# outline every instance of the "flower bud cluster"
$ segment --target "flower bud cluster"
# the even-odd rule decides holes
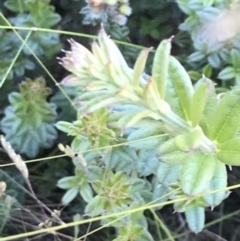
[[[81,13],[85,15],[85,17],[83,21],[83,24],[96,24],[96,21],[99,21],[103,23],[107,22],[108,20],[109,19],[118,24],[122,26],[126,24],[127,20],[127,16],[128,16],[132,13],[132,9],[129,5],[129,0],[86,0],[87,4],[80,12]]]

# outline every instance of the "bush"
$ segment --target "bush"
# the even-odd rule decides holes
[[[220,38],[226,29],[225,24],[238,19],[239,7],[238,2],[220,1],[173,1],[151,2],[144,0],[140,3],[123,0],[111,0],[68,1],[6,0],[2,6],[0,33],[0,64],[2,111],[0,127],[2,150],[4,158],[0,167],[0,240],[22,240],[28,236],[41,240],[46,239],[80,240],[89,236],[89,240],[111,240],[120,241],[163,240],[224,239],[219,236],[237,241],[236,221],[230,221],[227,228],[222,226],[223,220],[239,213],[237,205],[233,205],[239,199],[237,190],[230,196],[230,190],[238,187],[239,146],[240,92],[238,85],[238,33],[238,26],[224,39]],[[234,167],[232,173],[227,170],[227,166]],[[216,28],[217,33],[206,34]],[[6,163],[9,157],[13,164]]]

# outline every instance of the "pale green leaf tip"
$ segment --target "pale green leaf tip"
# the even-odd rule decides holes
[[[167,39],[169,42],[172,42],[172,39],[176,36],[172,35],[171,37]]]

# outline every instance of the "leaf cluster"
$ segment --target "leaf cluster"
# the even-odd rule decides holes
[[[105,120],[109,127],[120,129],[123,137],[132,140],[137,139],[142,136],[151,138],[157,132],[164,137],[153,141],[148,139],[149,144],[145,146],[140,141],[138,145],[113,149],[102,154],[102,158],[108,167],[116,168],[124,159],[128,160],[127,168],[123,170],[127,173],[134,173],[138,176],[157,175],[153,180],[163,186],[158,191],[156,186],[151,190],[152,197],[172,190],[177,192],[169,198],[172,199],[184,197],[187,200],[174,206],[177,211],[186,213],[188,223],[190,228],[196,233],[202,231],[204,224],[204,208],[209,206],[214,207],[218,205],[227,197],[228,193],[224,191],[199,197],[202,193],[213,191],[217,188],[225,188],[227,184],[227,174],[225,165],[239,165],[238,140],[237,134],[239,130],[239,100],[240,92],[239,88],[235,88],[228,92],[220,99],[216,95],[214,85],[211,80],[205,77],[201,79],[193,86],[187,72],[177,59],[170,55],[171,45],[171,39],[163,40],[156,51],[153,64],[152,74],[147,81],[142,77],[149,49],[142,50],[132,70],[129,68],[115,44],[107,36],[103,29],[99,34],[98,45],[95,41],[92,46],[92,53],[72,42],[72,56],[81,52],[85,57],[85,63],[77,69],[71,59],[62,59],[63,66],[73,73],[62,81],[64,85],[80,85],[85,86],[85,91],[78,97],[81,103],[80,111],[84,113],[99,113],[107,107],[110,113]],[[99,190],[107,185],[107,180],[99,186]],[[121,150],[125,149],[129,153],[125,156]],[[69,127],[63,130],[71,134]],[[104,137],[104,130],[99,129],[101,133]],[[95,196],[93,200],[97,200],[101,197]],[[120,142],[121,136],[116,135]],[[61,121],[58,126],[61,130]],[[164,139],[167,133],[168,139]],[[109,188],[108,193],[112,193]]]
[[[57,24],[61,19],[60,15],[56,13],[54,7],[51,5],[49,0],[40,1],[34,0],[21,0],[17,1],[7,0],[4,5],[9,10],[15,14],[8,19],[13,26],[28,27],[51,28]],[[35,31],[31,33],[31,35],[27,43],[37,56],[43,59],[51,59],[54,55],[60,51],[61,47],[60,39],[58,34],[49,32],[45,33]],[[13,31],[0,30],[0,49],[1,53],[0,66],[0,75],[2,79],[7,71],[13,59],[22,43],[21,42]],[[25,47],[16,61],[7,78],[8,79],[13,79],[14,74],[18,77],[22,77],[26,70],[32,70],[36,67],[34,61],[30,57],[29,49]],[[27,35],[27,31],[17,31],[24,39]],[[1,25],[5,26],[8,25],[3,19],[0,19]]]
[[[48,148],[52,146],[57,136],[57,132],[53,125],[57,115],[55,104],[49,104],[46,100],[50,90],[45,85],[45,81],[42,77],[34,80],[28,79],[20,85],[20,93],[12,92],[9,96],[10,107],[9,105],[4,111],[5,117],[1,121],[1,128],[5,135],[8,142],[10,142],[16,151],[23,153],[30,157],[35,157],[42,148]]]
[[[187,31],[191,36],[195,51],[188,56],[189,62],[193,62],[198,63],[198,66],[206,66],[206,64],[210,64],[213,68],[217,69],[218,74],[215,76],[223,81],[235,80],[235,85],[239,85],[239,62],[238,58],[240,49],[240,28],[234,23],[238,22],[240,8],[238,3],[234,1],[221,1],[207,0],[205,1],[181,0],[177,2],[180,8],[187,16],[184,22],[178,27],[182,30]]]

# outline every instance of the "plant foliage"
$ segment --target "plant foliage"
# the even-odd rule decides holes
[[[26,154],[29,157],[35,157],[42,148],[48,148],[52,146],[57,136],[56,130],[54,127],[54,121],[56,118],[56,107],[54,104],[50,104],[45,100],[50,93],[50,89],[45,86],[45,81],[42,77],[34,80],[28,79],[20,85],[20,93],[12,92],[9,96],[9,101],[11,105],[5,109],[5,116],[1,122],[1,129],[5,134],[6,138],[12,145],[16,151]]]
[[[237,87],[227,93],[218,101],[212,81],[205,77],[201,79],[193,86],[185,69],[170,53],[171,40],[163,40],[156,51],[153,64],[153,76],[149,76],[147,80],[142,77],[149,49],[143,50],[136,62],[133,69],[129,68],[119,50],[112,40],[108,38],[103,28],[99,33],[98,42],[92,42],[92,53],[75,41],[71,40],[71,52],[66,53],[66,57],[62,57],[62,65],[72,73],[62,81],[62,85],[81,85],[84,89],[83,94],[78,97],[80,105],[79,110],[82,121],[87,118],[91,118],[94,113],[99,114],[97,128],[90,128],[94,133],[88,132],[90,125],[86,123],[86,129],[80,129],[77,136],[86,134],[85,142],[91,142],[91,147],[108,145],[103,139],[107,129],[119,129],[119,134],[115,131],[114,139],[109,139],[109,144],[114,144],[116,140],[121,143],[128,140],[138,139],[141,135],[154,138],[153,134],[159,133],[158,138],[150,140],[145,150],[137,145],[124,149],[113,148],[99,152],[99,157],[105,164],[107,173],[109,168],[123,165],[124,158],[128,163],[119,176],[125,173],[136,173],[132,184],[137,183],[140,176],[156,175],[158,182],[166,188],[178,192],[169,198],[174,200],[178,197],[185,197],[187,200],[175,204],[176,211],[185,212],[190,229],[196,233],[202,231],[204,224],[204,208],[210,206],[215,207],[225,199],[228,193],[201,195],[201,193],[214,191],[216,187],[225,189],[227,176],[225,164],[239,166],[239,155],[236,143],[240,140],[236,137],[239,129],[238,118],[239,109],[238,100],[240,91]],[[93,198],[87,205],[92,207],[87,209],[88,213],[94,206],[99,208],[92,215],[98,215],[107,209],[100,195]],[[144,200],[150,200],[154,190],[148,189],[149,194],[139,190],[127,203],[118,205],[129,207],[140,198]],[[71,135],[76,135],[77,125],[58,122],[57,127]],[[86,172],[90,172],[95,159],[84,159]],[[107,185],[107,179],[103,183],[96,187],[95,182],[89,182],[96,192]],[[78,152],[84,151],[86,147],[80,142]],[[103,117],[106,126],[102,128],[100,122]],[[94,141],[95,132],[99,136],[98,143]],[[117,197],[117,191],[107,191]],[[77,150],[74,138],[74,146],[73,151]],[[127,189],[126,197],[132,192]],[[82,56],[77,62],[75,56]],[[148,185],[148,181],[144,181],[144,185]],[[110,177],[110,174],[106,174],[106,178]],[[69,199],[73,197],[71,192]],[[121,185],[125,185],[122,180]],[[112,205],[116,202],[112,201]]]
[[[238,1],[217,1],[211,0],[207,1],[193,0],[181,0],[177,1],[179,8],[188,16],[180,26],[181,30],[189,32],[193,41],[195,52],[189,56],[189,62],[199,62],[203,64],[209,63],[213,68],[217,68],[219,72],[218,78],[224,81],[234,79],[236,84],[239,85],[240,81],[239,69],[240,63],[239,59],[240,43],[240,29],[237,23],[239,20],[239,14],[240,6]]]
[[[56,25],[61,19],[60,15],[54,12],[54,7],[50,5],[50,0],[36,1],[38,0],[20,0],[18,1],[10,0],[5,1],[5,7],[16,14],[17,14],[8,19],[13,26],[27,27],[38,28],[50,28]],[[27,43],[33,52],[42,59],[50,59],[61,50],[61,46],[58,34],[49,32],[47,33],[33,31]],[[13,59],[22,43],[13,31],[0,30],[0,56],[0,77],[3,78],[9,67]],[[35,62],[30,57],[31,54],[28,48],[25,47],[18,58],[13,68],[7,78],[12,79],[15,73],[19,77],[23,76],[26,70],[33,70],[35,67]],[[17,31],[24,39],[27,35],[27,31]],[[0,18],[1,25],[7,25],[5,21]]]
[[[10,157],[16,169],[7,167],[5,155],[0,162],[0,239],[9,240],[13,237],[6,237],[16,231],[21,235],[13,239],[27,237],[26,229],[39,233],[40,240],[47,231],[47,235],[69,237],[69,233],[75,234],[72,240],[82,239],[91,233],[89,225],[86,233],[84,224],[79,228],[80,220],[87,216],[83,223],[90,222],[96,217],[101,221],[92,224],[110,228],[98,233],[97,240],[132,241],[142,241],[165,240],[160,228],[165,232],[169,240],[175,240],[161,219],[168,215],[167,201],[173,204],[175,215],[171,215],[170,227],[175,235],[180,230],[176,227],[184,215],[190,230],[197,234],[204,229],[205,221],[230,209],[227,186],[239,179],[238,168],[230,166],[240,166],[239,112],[240,53],[239,1],[217,0],[151,0],[134,1],[122,0],[40,0],[5,0],[0,3],[0,77],[2,117],[0,127],[2,134],[0,151]],[[63,208],[51,211],[50,205],[42,203],[43,197],[54,203],[58,203],[61,196]],[[70,212],[74,214],[74,230],[55,231],[53,226],[66,227],[72,220]],[[45,66],[44,70],[55,83],[55,88],[45,77],[41,67]],[[17,152],[28,158],[39,158],[26,163]],[[29,77],[17,87],[24,75]],[[95,34],[101,29],[97,37],[84,34]],[[37,208],[31,206],[32,202],[37,202]],[[69,35],[77,37],[67,41]],[[59,53],[62,45],[67,49]],[[20,221],[23,226],[13,226]],[[215,208],[224,202],[224,207]],[[231,174],[227,170],[227,166],[231,169]],[[230,202],[236,197],[230,196]],[[227,89],[232,84],[237,86]],[[89,37],[95,41],[88,42]]]

